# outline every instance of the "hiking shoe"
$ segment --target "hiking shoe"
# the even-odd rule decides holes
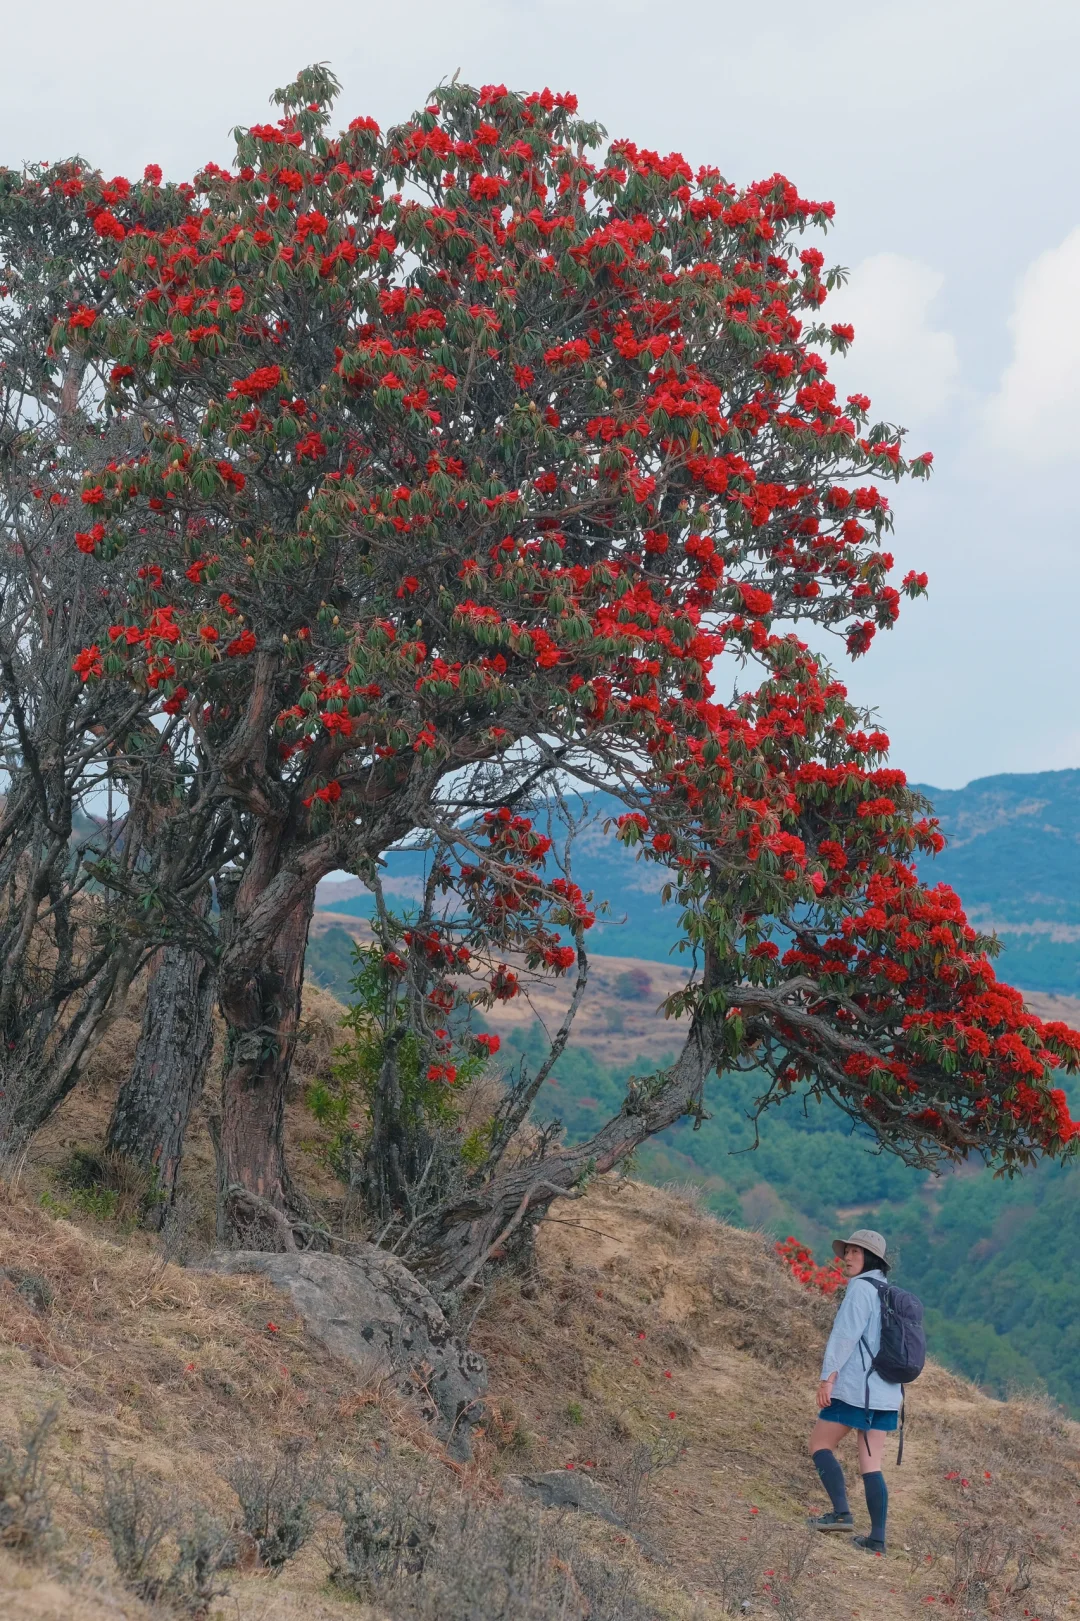
[[[886,1552],[885,1542],[868,1536],[855,1536],[853,1540],[854,1546],[867,1552],[880,1556],[884,1556]]]
[[[822,1515],[808,1517],[809,1528],[824,1532],[850,1532],[853,1528],[853,1516],[850,1511],[845,1513],[830,1512]]]

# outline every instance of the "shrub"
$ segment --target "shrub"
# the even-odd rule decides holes
[[[227,1472],[227,1477],[240,1502],[244,1529],[254,1540],[262,1563],[277,1574],[308,1540],[314,1527],[314,1505],[321,1491],[323,1475],[319,1465],[306,1466],[301,1462],[299,1446],[292,1446],[275,1455],[251,1455],[237,1459]]]
[[[647,971],[639,967],[634,967],[619,974],[615,982],[615,995],[621,999],[635,1002],[649,997],[653,992],[652,980]]]
[[[713,1550],[712,1565],[715,1586],[724,1614],[740,1615],[749,1610],[756,1595],[763,1596],[782,1621],[795,1621],[805,1613],[800,1587],[815,1546],[812,1533],[805,1528],[770,1526],[757,1519],[745,1535],[719,1540]]]
[[[646,1500],[653,1480],[658,1473],[674,1464],[681,1451],[681,1443],[676,1437],[666,1437],[655,1442],[641,1441],[634,1446],[617,1471],[614,1498],[615,1508],[622,1522],[630,1529],[637,1528],[644,1516]]]
[[[0,1440],[0,1545],[27,1555],[38,1555],[46,1551],[53,1541],[51,1487],[45,1471],[46,1454],[50,1435],[59,1411],[54,1405],[23,1427],[15,1446]]]
[[[578,1545],[562,1521],[512,1505],[495,1505],[438,1495],[427,1483],[384,1468],[375,1477],[343,1477],[333,1504],[342,1521],[340,1544],[329,1550],[332,1581],[359,1597],[380,1603],[399,1621],[586,1621],[660,1621],[639,1595],[632,1573],[593,1556]]]
[[[181,1613],[194,1618],[206,1616],[211,1602],[229,1591],[220,1574],[234,1555],[229,1530],[201,1502],[183,1510],[176,1496],[160,1487],[130,1461],[115,1466],[107,1455],[102,1459],[100,1485],[92,1506],[95,1520],[107,1536],[121,1580],[140,1598],[149,1603],[165,1602]]]
[[[54,1300],[54,1292],[48,1280],[37,1273],[17,1268],[0,1269],[0,1278],[6,1277],[27,1305],[40,1314],[48,1310]]]
[[[102,1221],[114,1221],[123,1226],[131,1226],[160,1200],[152,1173],[129,1156],[114,1150],[106,1150],[100,1154],[80,1149],[74,1151],[60,1171],[58,1179],[67,1192],[68,1202],[83,1213]]]
[[[167,1601],[191,1617],[205,1617],[212,1601],[228,1594],[228,1583],[222,1579],[221,1572],[232,1561],[233,1543],[227,1529],[217,1517],[198,1506],[187,1524],[176,1531],[176,1560],[164,1586],[163,1594]]]
[[[347,1474],[337,1479],[330,1505],[341,1519],[340,1543],[327,1550],[332,1582],[358,1596],[373,1598],[405,1576],[420,1574],[430,1549],[435,1529],[428,1495],[418,1478],[400,1478],[383,1469],[371,1477]]]
[[[95,1518],[108,1539],[117,1569],[124,1582],[141,1597],[151,1599],[159,1596],[163,1583],[157,1574],[158,1554],[176,1524],[175,1506],[169,1503],[161,1491],[131,1461],[117,1465],[106,1455],[102,1460],[99,1490],[94,1504]]]

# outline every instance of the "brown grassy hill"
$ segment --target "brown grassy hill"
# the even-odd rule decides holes
[[[18,1192],[0,1198],[0,1380],[3,1436],[52,1404],[59,1407],[49,1464],[62,1543],[38,1561],[0,1552],[0,1614],[12,1621],[150,1616],[150,1608],[123,1592],[93,1503],[103,1455],[136,1461],[150,1490],[184,1503],[198,1496],[226,1520],[237,1517],[237,1499],[225,1477],[232,1459],[250,1448],[304,1443],[337,1469],[382,1470],[399,1495],[433,1499],[454,1536],[453,1561],[496,1559],[527,1542],[536,1582],[571,1583],[592,1608],[533,1598],[518,1614],[705,1621],[727,1614],[898,1621],[945,1602],[957,1615],[1062,1618],[1075,1613],[1080,1529],[1080,1429],[1040,1401],[994,1402],[943,1370],[930,1368],[914,1392],[904,1468],[891,1469],[891,1557],[879,1561],[803,1532],[804,1513],[822,1500],[803,1446],[830,1306],[791,1281],[760,1236],[721,1225],[672,1192],[607,1180],[556,1208],[541,1232],[535,1278],[499,1280],[480,1304],[471,1339],[489,1360],[492,1386],[488,1430],[467,1470],[447,1461],[409,1411],[358,1385],[348,1370],[306,1339],[294,1315],[262,1279],[212,1276],[164,1262],[156,1242],[89,1219],[61,1220]],[[429,1610],[408,1609],[416,1579],[406,1575],[389,1598],[366,1609],[327,1586],[327,1565],[313,1542],[275,1579],[260,1571],[232,1574],[232,1595],[215,1612],[245,1621],[377,1616],[484,1617],[436,1594]],[[523,1522],[506,1485],[512,1476],[572,1469],[599,1483],[622,1523],[533,1508]],[[481,1527],[472,1543],[461,1526]]]
[[[821,1349],[833,1307],[792,1282],[761,1235],[721,1225],[683,1195],[609,1178],[554,1208],[540,1232],[535,1276],[499,1279],[475,1305],[470,1340],[489,1360],[491,1390],[487,1428],[468,1469],[447,1460],[411,1411],[372,1388],[306,1338],[296,1316],[262,1279],[206,1275],[167,1258],[160,1240],[125,1227],[123,1199],[107,1210],[65,1188],[57,1173],[74,1150],[99,1146],[117,1083],[133,1053],[140,1011],[136,999],[99,1047],[90,1076],[38,1138],[16,1189],[0,1184],[0,1616],[5,1621],[91,1621],[169,1613],[142,1603],[120,1580],[97,1507],[104,1458],[138,1465],[140,1491],[174,1511],[200,1504],[230,1526],[239,1516],[229,1469],[248,1453],[319,1457],[332,1477],[372,1478],[390,1521],[436,1541],[421,1579],[405,1572],[369,1605],[343,1595],[326,1580],[340,1523],[323,1508],[318,1533],[277,1578],[252,1568],[230,1572],[231,1593],[210,1611],[239,1620],[486,1621],[508,1568],[518,1571],[514,1621],[708,1621],[724,1615],[778,1616],[784,1621],[901,1621],[944,1604],[959,1616],[1061,1621],[1080,1610],[1080,1429],[1042,1400],[991,1401],[965,1381],[932,1367],[913,1390],[905,1465],[889,1469],[891,1556],[882,1562],[804,1532],[805,1511],[824,1502],[805,1449]],[[3,1500],[4,1444],[51,1407],[57,1412],[45,1459],[58,1537],[40,1552],[19,1553]],[[310,1193],[328,1209],[335,1187],[319,1160],[319,1133],[299,1098],[304,1080],[325,1068],[341,1011],[329,996],[308,987],[295,1095],[287,1110],[291,1158]],[[212,1237],[213,1171],[205,1105],[194,1123],[184,1177],[189,1221],[169,1252],[197,1254]],[[510,1482],[546,1473],[595,1483],[618,1521],[521,1505]],[[846,1459],[858,1518],[861,1502],[851,1448]]]

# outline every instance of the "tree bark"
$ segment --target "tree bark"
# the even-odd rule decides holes
[[[106,1149],[125,1154],[155,1174],[158,1199],[149,1216],[159,1226],[174,1198],[188,1119],[202,1091],[213,1043],[212,1011],[217,972],[205,956],[183,945],[163,945],[154,953],[141,1031],[132,1069],[117,1097],[106,1140]],[[197,912],[202,917],[209,911],[209,889]]]
[[[227,939],[219,982],[219,1004],[226,1026],[220,1141],[220,1177],[225,1202],[226,1228],[250,1247],[281,1247],[280,1224],[258,1216],[255,1205],[230,1195],[230,1188],[241,1188],[284,1213],[307,1214],[290,1181],[284,1151],[284,1105],[299,1021],[304,961],[309,927],[314,907],[314,884],[304,886],[256,961],[230,945],[241,946],[256,910],[277,873],[279,843],[273,831],[260,829],[248,866],[231,900],[223,904],[223,924]]]
[[[641,1142],[672,1124],[695,1107],[716,1057],[709,1018],[699,1015],[691,1027],[681,1054],[655,1087],[642,1096],[630,1095],[621,1112],[588,1141],[498,1173],[471,1193],[468,1199],[442,1212],[434,1229],[425,1233],[409,1263],[436,1295],[453,1294],[477,1283],[486,1264],[515,1243],[527,1242],[533,1227],[553,1199],[571,1194],[584,1177],[608,1171],[627,1157]]]

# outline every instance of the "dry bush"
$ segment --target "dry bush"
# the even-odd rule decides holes
[[[339,1588],[382,1605],[398,1621],[602,1621],[661,1621],[656,1611],[643,1600],[632,1572],[596,1555],[578,1541],[559,1518],[512,1505],[487,1503],[461,1494],[452,1497],[392,1460],[384,1460],[374,1476],[340,1478],[333,1505],[341,1520],[340,1538],[328,1550],[332,1581]]]
[[[175,1525],[176,1507],[152,1481],[131,1463],[116,1465],[106,1456],[101,1461],[99,1487],[91,1502],[91,1517],[107,1537],[117,1569],[123,1581],[142,1598],[155,1598],[160,1589],[159,1554]]]
[[[430,1482],[400,1469],[393,1469],[384,1460],[372,1475],[341,1474],[335,1479],[329,1505],[340,1518],[340,1535],[338,1541],[327,1544],[325,1552],[333,1584],[357,1597],[376,1599],[393,1588],[406,1576],[419,1576],[432,1544],[435,1528]]]
[[[712,1578],[724,1612],[733,1616],[745,1613],[756,1597],[762,1597],[786,1621],[795,1621],[803,1611],[804,1596],[808,1593],[809,1566],[815,1550],[814,1534],[805,1528],[776,1525],[757,1518],[745,1535],[720,1539],[712,1555]]]
[[[41,1556],[53,1546],[53,1487],[47,1473],[47,1454],[50,1437],[58,1415],[58,1407],[52,1406],[23,1426],[15,1445],[0,1440],[0,1545],[24,1555]]]
[[[963,1616],[1011,1615],[1022,1606],[1045,1619],[1054,1599],[1046,1580],[1049,1566],[1065,1562],[1062,1540],[1080,1532],[1077,1498],[1080,1494],[1080,1431],[1045,1394],[1026,1392],[993,1408],[993,1426],[988,1425],[985,1401],[956,1381],[961,1399],[951,1399],[943,1412],[920,1412],[919,1421],[934,1441],[938,1461],[925,1488],[941,1519],[933,1530],[920,1519],[903,1540],[914,1565],[938,1572],[948,1600]]]
[[[638,1528],[644,1519],[649,1491],[656,1476],[676,1462],[682,1450],[681,1444],[675,1436],[666,1436],[657,1441],[642,1441],[632,1446],[610,1472],[613,1483],[613,1504],[620,1519],[631,1530]]]
[[[101,1461],[98,1489],[91,1497],[91,1516],[107,1537],[119,1575],[136,1596],[152,1605],[160,1602],[195,1619],[206,1615],[213,1600],[229,1592],[220,1572],[232,1556],[232,1538],[227,1528],[200,1501],[182,1507],[178,1492],[166,1490],[130,1461],[115,1465],[107,1455]]]
[[[261,1563],[277,1574],[288,1560],[294,1557],[309,1539],[314,1528],[314,1508],[323,1487],[323,1468],[317,1461],[310,1464],[303,1462],[301,1444],[296,1442],[280,1451],[250,1454],[236,1458],[225,1474],[240,1502],[244,1530],[253,1540]]]
[[[30,1145],[28,1141],[20,1144],[5,1141],[0,1143],[0,1192],[6,1197],[13,1197],[17,1195],[29,1153]]]
[[[1033,1550],[1030,1539],[1014,1528],[993,1519],[962,1525],[950,1552],[952,1574],[945,1596],[950,1603],[979,1613],[993,1601],[1026,1593],[1031,1588],[1031,1569]]]
[[[929,1572],[947,1553],[947,1546],[943,1540],[940,1527],[931,1523],[923,1514],[917,1514],[908,1524],[903,1533],[902,1551],[907,1555],[912,1573],[919,1572]]]

